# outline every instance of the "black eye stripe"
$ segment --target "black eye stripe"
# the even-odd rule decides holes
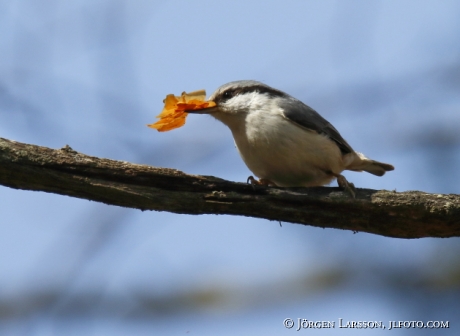
[[[222,92],[216,100],[225,101],[234,97],[240,94],[242,94],[254,92],[258,92],[263,94],[267,94],[272,97],[284,97],[287,95],[281,91],[262,85],[255,85],[253,86],[249,86],[237,88],[230,88]]]

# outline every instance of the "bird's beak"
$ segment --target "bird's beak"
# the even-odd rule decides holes
[[[202,108],[200,109],[189,110],[185,110],[186,113],[197,114],[210,114],[214,113],[218,111],[218,107],[217,105],[215,106]]]

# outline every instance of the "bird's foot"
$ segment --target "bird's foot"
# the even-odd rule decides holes
[[[254,176],[249,176],[247,180],[247,183],[252,185],[253,186],[259,185],[260,186],[276,186],[273,182],[267,179],[263,179],[263,178],[258,180],[253,177]]]
[[[346,191],[353,197],[351,198],[356,198],[356,189],[353,183],[347,181],[345,177],[342,175],[338,175],[337,178],[338,185]]]

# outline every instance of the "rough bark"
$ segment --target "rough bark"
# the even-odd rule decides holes
[[[50,192],[134,209],[165,211],[184,214],[226,214],[247,216],[314,226],[366,232],[397,238],[443,237],[460,236],[460,195],[431,194],[418,191],[401,192],[381,190],[357,189],[356,199],[351,198],[339,188],[328,187],[300,188],[255,187],[242,183],[236,183],[210,176],[189,175],[174,169],[160,168],[88,156],[73,150],[68,146],[57,150],[13,141],[0,138],[0,184],[11,188]]]

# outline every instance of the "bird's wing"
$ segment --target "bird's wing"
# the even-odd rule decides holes
[[[317,112],[308,106],[294,98],[290,97],[292,99],[288,99],[281,102],[280,106],[283,110],[283,114],[285,118],[301,127],[315,131],[320,134],[324,134],[327,136],[337,144],[343,154],[351,153],[353,150],[350,145],[346,142],[335,128]]]

